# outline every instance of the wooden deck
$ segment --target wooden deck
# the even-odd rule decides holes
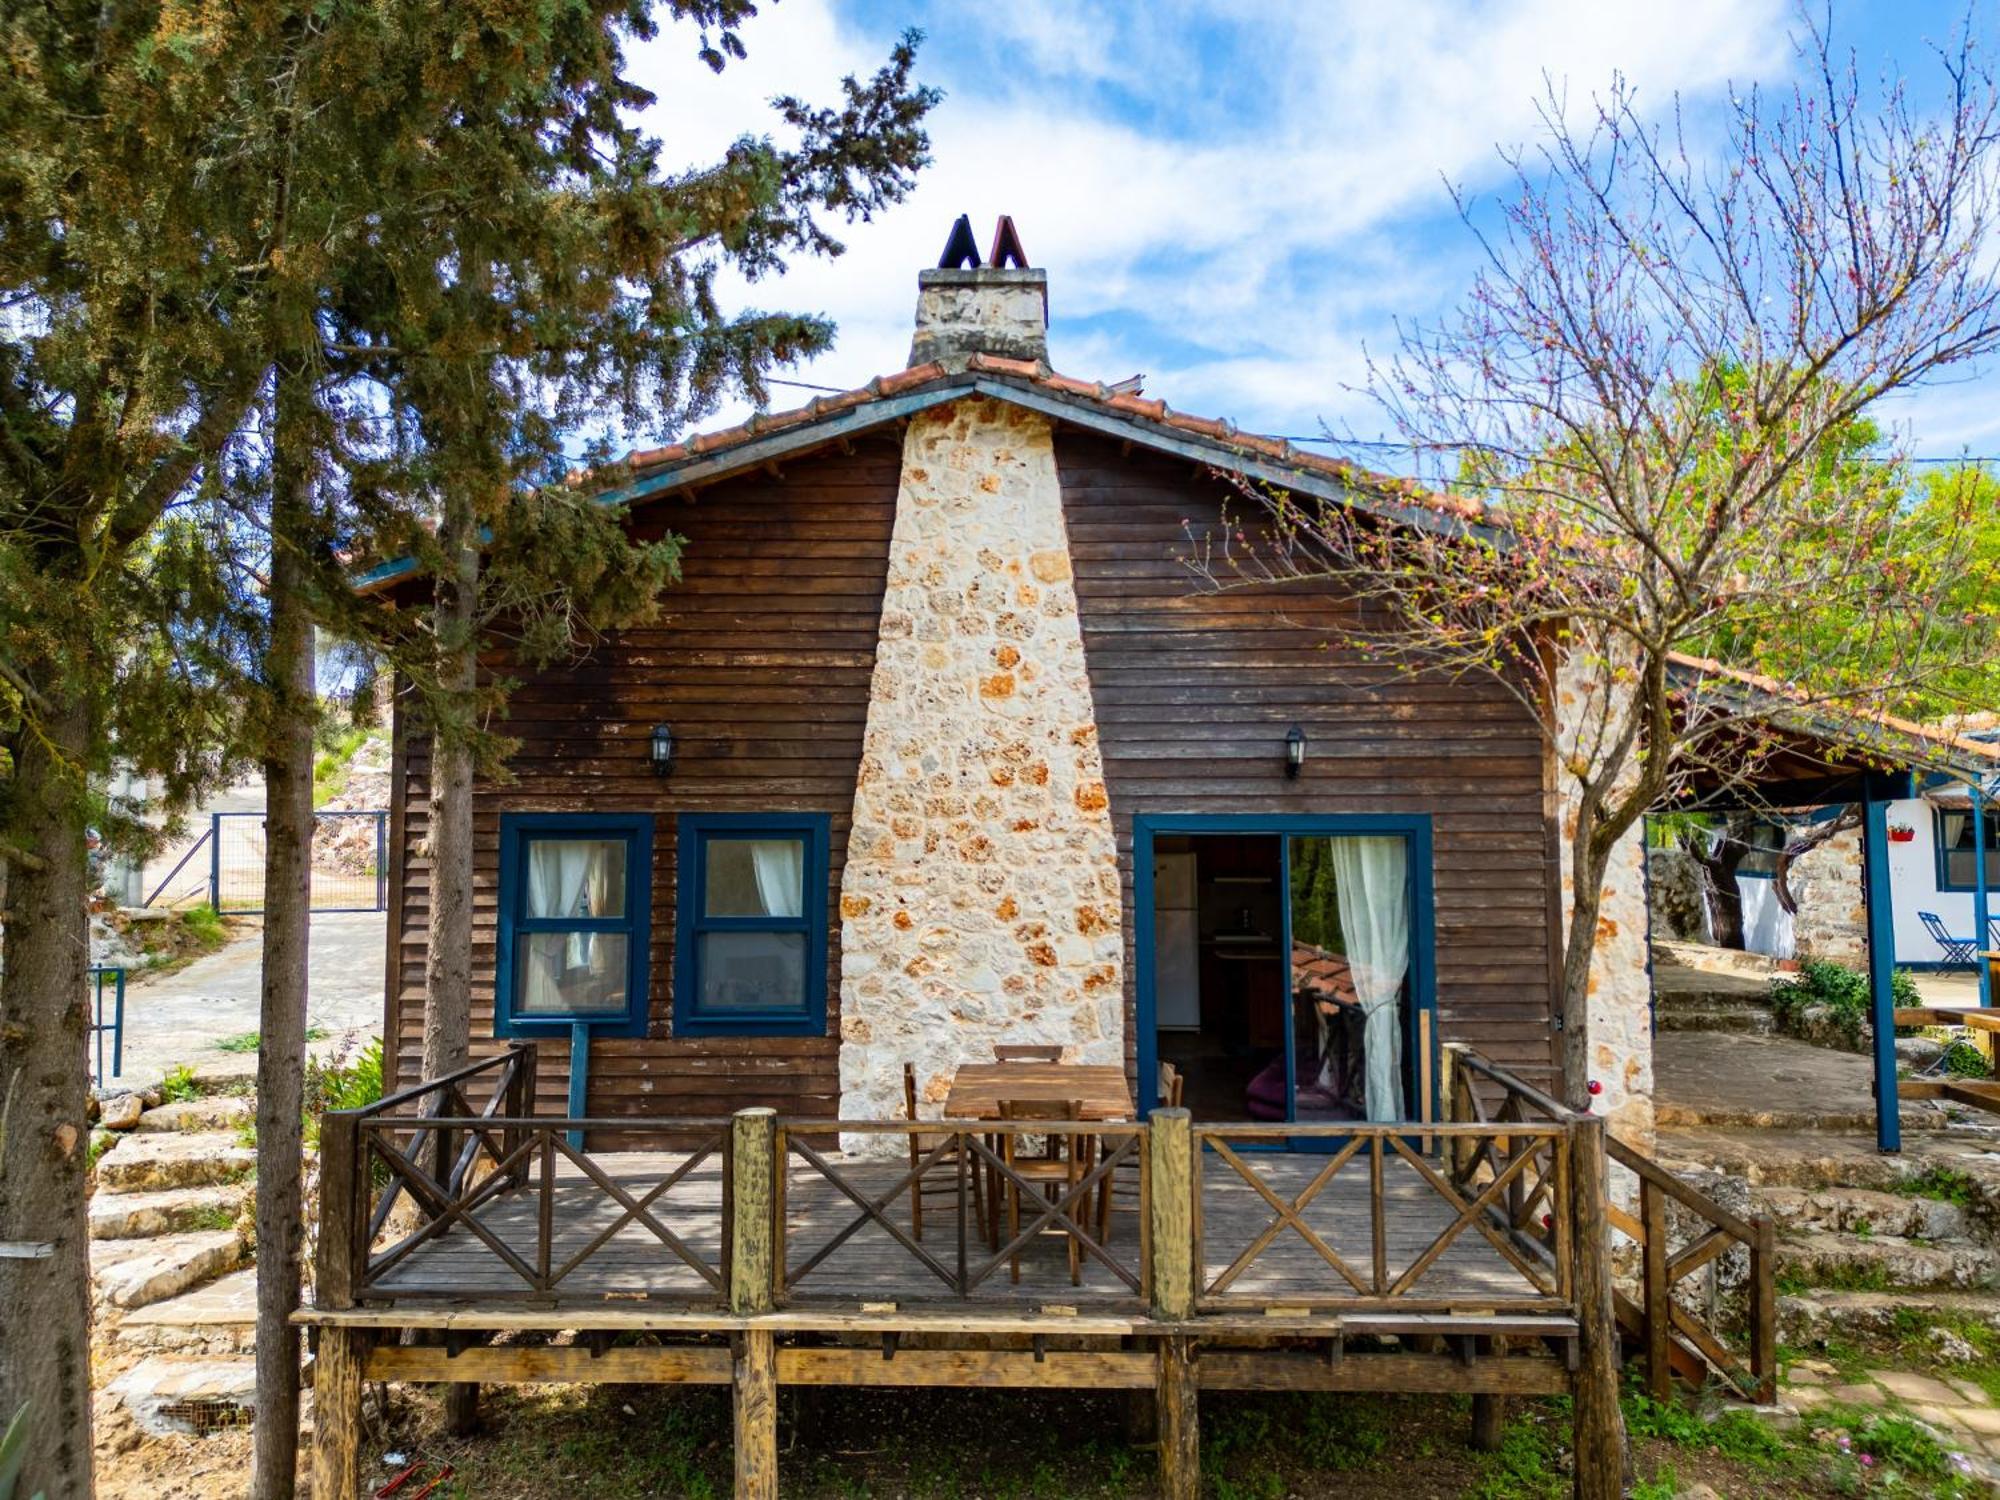
[[[551,1217],[551,1267],[556,1272],[609,1231],[611,1236],[557,1282],[555,1296],[562,1303],[648,1299],[718,1302],[718,1288],[634,1217],[614,1229],[625,1209],[577,1166],[559,1161]],[[787,1299],[794,1304],[965,1301],[881,1224],[870,1220],[800,1278]],[[367,1299],[478,1301],[532,1296],[533,1287],[470,1227],[455,1225],[370,1282]],[[1071,1283],[1064,1237],[1048,1232],[1024,1247],[1019,1283],[998,1264],[969,1294],[979,1303],[1028,1308],[1049,1304],[1139,1304],[1143,1299],[1106,1265],[1087,1258],[1080,1287]],[[1400,1300],[1478,1308],[1523,1304],[1542,1292],[1476,1231],[1464,1228]],[[1293,1228],[1286,1225],[1226,1289],[1231,1303],[1279,1306],[1367,1301]],[[1250,1183],[1210,1153],[1202,1172],[1202,1288],[1212,1285],[1277,1215]],[[1392,1159],[1383,1166],[1385,1268],[1392,1283],[1451,1227],[1458,1214],[1409,1163]],[[864,1212],[810,1164],[794,1159],[783,1192],[787,1279]],[[720,1160],[712,1155],[650,1204],[647,1213],[695,1257],[720,1272],[725,1224]],[[1350,1164],[1298,1213],[1332,1251],[1367,1278],[1374,1234],[1367,1169]],[[532,1185],[507,1190],[472,1212],[480,1227],[532,1266],[536,1258],[541,1193]],[[686,1162],[679,1152],[599,1153],[592,1160],[633,1199],[642,1202]],[[1245,1157],[1265,1185],[1289,1203],[1303,1193],[1326,1162],[1324,1156],[1261,1153]],[[961,1247],[956,1206],[949,1194],[926,1200],[922,1247],[952,1270]],[[1106,1251],[1137,1276],[1140,1264],[1136,1194],[1116,1195]],[[871,1199],[888,1194],[907,1169],[901,1163],[832,1157],[852,1186]],[[974,1274],[992,1261],[994,1250],[975,1226],[964,1253]],[[907,1191],[885,1210],[891,1223],[911,1232]]]

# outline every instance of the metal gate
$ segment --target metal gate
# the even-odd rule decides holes
[[[318,912],[370,912],[387,910],[387,810],[342,811],[316,812],[311,883],[311,910]],[[218,913],[251,914],[262,912],[266,847],[264,814],[260,812],[213,812],[209,839],[211,904]]]

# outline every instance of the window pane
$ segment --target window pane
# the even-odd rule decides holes
[[[806,937],[803,933],[711,932],[700,936],[697,950],[698,1008],[706,1013],[803,1009],[805,1002],[805,971]]]
[[[526,842],[526,899],[524,914],[531,918],[591,917],[612,918],[625,916],[627,847],[625,839],[528,838]]]
[[[517,941],[514,1011],[520,1015],[553,1016],[624,1011],[627,1007],[628,939],[624,933],[536,933],[521,934]]]
[[[706,916],[762,916],[799,917],[804,909],[804,841],[797,838],[750,839],[710,838],[706,843],[704,902]]]

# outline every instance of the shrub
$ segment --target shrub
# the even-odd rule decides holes
[[[308,1060],[304,1083],[306,1142],[317,1146],[320,1117],[329,1110],[338,1111],[363,1108],[380,1100],[384,1094],[383,1043],[379,1037],[368,1042],[349,1060],[344,1051],[323,1062]]]
[[[201,1094],[192,1065],[180,1064],[169,1070],[164,1076],[160,1091],[164,1102],[170,1103],[188,1101],[196,1098]]]
[[[1773,983],[1769,997],[1781,1027],[1789,1033],[1810,1037],[1820,1024],[1830,1027],[1849,1048],[1859,1050],[1870,1020],[1872,1005],[1871,987],[1867,975],[1829,960],[1806,960],[1796,974],[1778,977]],[[1891,973],[1892,1003],[1899,1008],[1912,1008],[1923,1004],[1912,973],[1899,969]]]

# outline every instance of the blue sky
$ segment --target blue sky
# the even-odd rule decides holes
[[[692,60],[689,33],[671,30],[635,60],[635,72],[661,97],[647,118],[677,160],[697,161],[769,120],[762,101],[785,91],[828,100],[842,71],[872,71],[904,26],[926,31],[920,72],[948,94],[933,118],[934,163],[909,201],[846,234],[847,256],[728,294],[742,304],[824,312],[840,324],[839,346],[794,374],[801,380],[847,388],[905,364],[918,269],[934,263],[953,218],[968,212],[983,246],[998,212],[1012,213],[1032,261],[1050,273],[1051,362],[1064,373],[1110,381],[1143,372],[1148,395],[1258,431],[1311,435],[1328,423],[1369,437],[1381,424],[1360,395],[1367,353],[1391,348],[1397,319],[1433,318],[1464,294],[1477,249],[1451,209],[1445,183],[1488,195],[1507,186],[1497,147],[1532,141],[1545,79],[1582,101],[1623,72],[1661,112],[1679,98],[1699,132],[1734,89],[1789,80],[1794,13],[1786,0],[1523,0],[1501,5],[1431,0],[1094,0],[779,0],[743,29],[750,57],[716,78]],[[1885,67],[1926,84],[1935,72],[1925,41],[1949,36],[1964,7],[1935,0],[1835,0],[1836,39],[1855,48],[1867,75]],[[2000,453],[2000,408],[1982,382],[1963,380],[1900,401],[1884,414],[1922,454]],[[810,392],[779,390],[781,406]]]

